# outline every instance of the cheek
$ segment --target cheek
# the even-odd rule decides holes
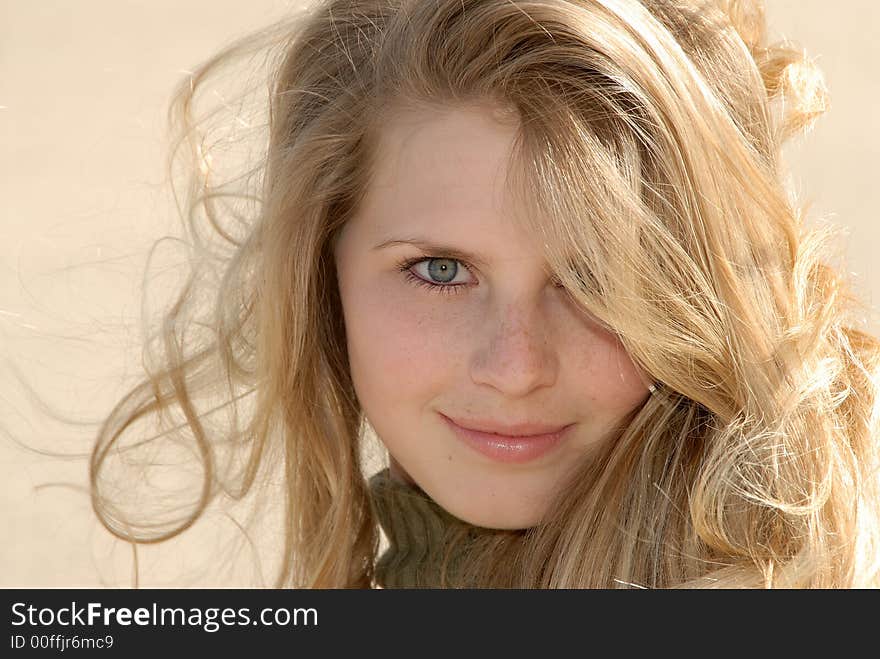
[[[446,373],[451,373],[458,361],[454,348],[456,343],[450,339],[454,334],[449,317],[442,313],[443,305],[414,299],[412,295],[400,292],[393,287],[365,287],[359,290],[353,290],[344,302],[347,340],[352,374],[361,396],[380,402],[383,406],[392,401],[428,396],[444,381]]]
[[[644,400],[648,393],[645,379],[620,342],[614,334],[602,330],[597,332],[593,332],[579,343],[568,344],[585,347],[570,356],[565,362],[577,365],[573,373],[574,386],[584,393],[594,409],[600,412],[604,411],[610,419],[627,412]]]

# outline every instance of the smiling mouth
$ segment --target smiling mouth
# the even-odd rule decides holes
[[[571,433],[567,432],[574,424],[563,426],[537,426],[533,424],[507,427],[507,432],[538,429],[544,431],[536,434],[504,434],[466,427],[447,416],[441,414],[456,436],[471,448],[496,462],[509,463],[523,463],[536,460],[552,451]]]
[[[539,437],[559,433],[572,424],[562,425],[555,425],[536,422],[527,422],[511,425],[505,425],[489,421],[455,419],[442,414],[447,420],[464,429],[511,438]]]

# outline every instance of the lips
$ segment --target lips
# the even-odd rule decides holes
[[[538,423],[525,423],[510,425],[501,425],[489,421],[469,420],[463,420],[447,417],[451,421],[462,428],[479,432],[500,435],[507,437],[520,437],[539,436],[558,433],[568,427],[564,425],[550,425]]]
[[[494,461],[504,463],[526,463],[537,459],[550,452],[564,440],[573,424],[566,426],[553,426],[533,423],[503,426],[483,422],[461,421],[477,428],[465,426],[454,420],[441,414],[456,436],[471,448]],[[494,432],[500,429],[509,434]]]

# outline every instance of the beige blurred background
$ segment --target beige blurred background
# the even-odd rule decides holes
[[[12,373],[18,367],[55,411],[85,423],[98,421],[138,375],[140,340],[138,320],[140,279],[149,246],[157,237],[176,231],[176,219],[163,181],[164,113],[170,91],[188,69],[234,37],[266,23],[298,5],[297,0],[0,0],[0,127],[2,131],[0,277],[0,444],[0,586],[131,586],[132,552],[94,521],[86,489],[87,460],[60,460],[25,452],[14,444],[16,438],[51,451],[84,452],[92,426],[64,427],[47,420]],[[844,256],[863,296],[872,304],[880,301],[880,269],[875,262],[880,231],[874,210],[880,201],[876,177],[880,135],[878,120],[880,47],[874,37],[880,22],[880,4],[872,0],[766,0],[772,36],[786,36],[801,43],[823,68],[831,95],[832,108],[807,137],[787,147],[788,162],[799,188],[814,201],[815,212],[828,215],[847,230]],[[144,548],[139,555],[142,585],[222,585],[259,586],[272,580],[271,551],[258,563],[229,520],[220,516],[199,525],[176,543]],[[867,318],[867,327],[880,332],[876,318]],[[243,557],[227,568],[226,557]],[[61,481],[75,487],[52,486]]]

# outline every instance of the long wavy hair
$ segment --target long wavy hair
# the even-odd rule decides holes
[[[178,197],[188,233],[189,277],[144,345],[146,379],[114,407],[99,432],[90,467],[93,507],[109,531],[134,543],[161,542],[189,529],[218,495],[244,497],[278,474],[285,494],[283,554],[276,587],[372,587],[380,535],[366,480],[364,446],[368,429],[350,377],[332,248],[340,228],[355,214],[369,184],[378,133],[394,112],[477,103],[503,109],[519,120],[509,186],[531,210],[522,219],[543,238],[548,266],[577,304],[604,323],[659,386],[610,441],[563,484],[548,517],[534,528],[498,533],[471,548],[471,560],[448,586],[544,587],[876,587],[880,568],[878,465],[880,342],[855,326],[864,308],[841,269],[827,262],[836,232],[829,223],[806,224],[806,209],[789,189],[779,150],[787,138],[804,131],[828,105],[822,77],[804,53],[789,42],[766,45],[763,8],[755,2],[722,0],[320,0],[222,50],[185,78],[169,109],[177,140],[170,161],[186,166],[187,186]],[[262,52],[269,74],[264,141],[257,140],[238,176],[220,180],[205,125],[216,113],[195,117],[200,94],[233,62],[253,63]],[[111,466],[135,448],[145,450],[161,438],[195,458],[199,467],[189,501],[134,511],[136,482],[114,480]],[[137,421],[157,420],[159,433],[125,444]]]

